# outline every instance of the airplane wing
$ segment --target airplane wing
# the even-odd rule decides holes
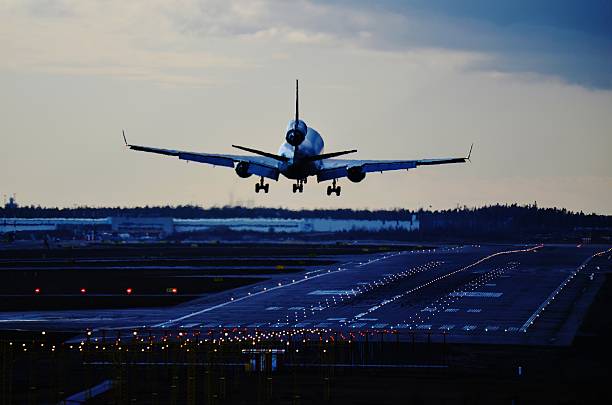
[[[444,158],[432,159],[410,160],[336,160],[332,159],[323,161],[322,166],[317,175],[318,182],[340,178],[348,176],[349,170],[355,170],[363,174],[371,172],[381,172],[395,170],[409,170],[421,166],[425,166],[468,162],[471,156],[472,146],[467,157],[457,158]]]
[[[152,147],[128,144],[124,134],[124,140],[126,145],[129,149],[139,151],[177,157],[182,160],[209,164],[215,166],[220,166],[234,168],[236,164],[241,162],[248,163],[248,173],[278,181],[279,176],[278,161],[274,159],[262,156],[229,155],[221,154],[213,154],[192,152],[157,148]]]

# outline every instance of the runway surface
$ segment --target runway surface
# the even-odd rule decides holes
[[[341,263],[331,266],[314,266],[298,273],[268,276],[266,281],[220,293],[206,295],[175,307],[146,309],[27,312],[0,313],[0,329],[11,328],[73,330],[129,330],[143,327],[158,330],[255,329],[260,330],[323,329],[342,332],[379,331],[394,332],[397,339],[405,340],[429,336],[439,340],[442,336],[450,342],[569,345],[602,281],[592,257],[608,248],[585,246],[485,246],[442,247],[426,251],[414,251],[341,257]]]

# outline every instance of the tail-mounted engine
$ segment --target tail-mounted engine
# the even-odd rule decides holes
[[[357,183],[361,181],[365,178],[366,174],[360,166],[354,166],[347,169],[347,176],[350,181],[356,183]]]
[[[286,139],[287,143],[293,146],[299,146],[304,140],[306,136],[308,130],[306,125],[303,120],[291,120],[287,126]]]
[[[251,176],[252,175],[249,171],[249,163],[247,162],[240,162],[236,165],[235,170],[238,176],[242,178],[247,178]]]

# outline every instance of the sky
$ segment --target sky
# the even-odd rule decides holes
[[[83,0],[0,0],[0,194],[16,194],[19,203],[49,206],[117,206],[197,204],[205,207],[232,204],[295,208],[449,208],[500,203],[536,204],[612,215],[612,3],[608,1],[522,0],[509,1],[463,0],[366,1],[178,0],[89,1]],[[323,135],[327,152],[356,148],[357,159],[409,159],[464,156],[473,142],[472,163],[368,175],[360,184],[341,181],[342,197],[326,196],[326,183],[307,182],[304,194],[293,194],[288,178],[270,182],[270,194],[254,194],[255,178],[241,179],[231,170],[126,150],[120,133],[124,128],[130,143],[201,152],[235,154],[232,143],[275,152],[284,139],[284,128],[294,112],[294,79],[300,78],[300,116]]]

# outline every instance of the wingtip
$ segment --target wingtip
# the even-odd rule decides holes
[[[471,155],[474,144],[473,142],[470,147],[469,152],[466,158],[466,160],[471,162]]]
[[[129,147],[129,145],[126,138],[125,131],[126,130],[122,130],[122,133],[125,146]]]

